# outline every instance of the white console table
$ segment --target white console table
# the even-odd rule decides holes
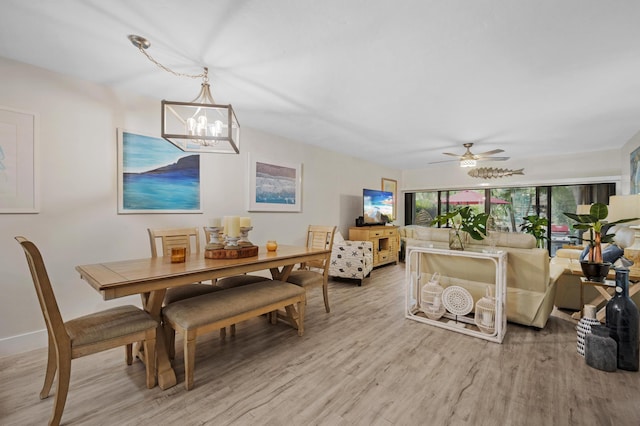
[[[406,318],[498,343],[502,343],[507,328],[506,315],[506,267],[507,253],[503,251],[492,253],[468,250],[460,251],[429,247],[421,247],[411,246],[406,248]],[[492,262],[495,266],[495,330],[492,335],[481,331],[474,325],[473,313],[462,317],[453,315],[447,312],[440,320],[434,320],[422,315],[420,308],[421,285],[426,283],[421,282],[422,272],[432,273],[436,271],[422,271],[419,256],[442,256],[475,258]],[[464,323],[463,327],[458,324],[454,324],[449,320],[454,320],[458,323]]]

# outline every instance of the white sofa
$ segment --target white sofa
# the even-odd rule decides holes
[[[507,265],[507,319],[511,322],[543,329],[554,306],[557,279],[565,269],[560,265],[550,265],[548,252],[544,249],[536,248],[535,238],[529,234],[503,232],[498,235],[496,249],[508,252]],[[469,290],[477,302],[484,295],[488,283],[494,283],[495,268],[486,262],[478,262],[474,259],[461,257],[422,256],[421,270],[428,274],[438,271],[441,275],[441,283],[445,286],[454,284],[463,286]],[[449,229],[413,226],[400,229],[401,238],[404,238],[405,246],[432,246],[436,248],[448,248]],[[487,248],[487,241],[470,240],[466,247],[467,250],[479,250]],[[449,276],[457,279],[447,280]]]
[[[329,276],[353,280],[357,280],[359,287],[365,278],[369,276],[373,268],[373,244],[369,241],[353,241],[345,240],[339,231],[335,233],[329,269]]]

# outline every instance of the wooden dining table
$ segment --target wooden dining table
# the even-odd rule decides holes
[[[206,259],[202,253],[188,255],[184,263],[171,263],[170,256],[117,261],[75,266],[81,277],[87,282],[107,300],[138,294],[149,295],[143,298],[143,307],[155,320],[161,321],[161,311],[166,289],[214,279],[263,270],[270,270],[273,279],[285,281],[296,264],[317,260],[325,260],[329,262],[331,250],[309,248],[302,246],[278,245],[277,251],[271,252],[260,246],[257,256],[235,259]],[[178,382],[170,361],[166,340],[160,326],[157,335],[156,351],[157,357],[156,364],[158,385],[163,389],[170,388]]]

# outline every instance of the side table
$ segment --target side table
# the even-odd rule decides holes
[[[468,250],[461,251],[426,247],[409,246],[406,250],[405,268],[406,272],[406,318],[475,337],[501,344],[505,335],[507,326],[506,313],[506,297],[507,289],[506,280],[507,252],[501,251],[492,253]],[[437,271],[421,271],[420,256],[439,256],[477,258],[493,264],[495,268],[495,282],[490,284],[495,286],[495,330],[492,334],[484,333],[475,326],[473,317],[456,316],[445,312],[442,320],[434,320],[423,316],[419,308],[420,304],[421,284],[423,273],[432,273]],[[465,327],[451,324],[443,319],[451,319],[461,323],[466,323]],[[415,300],[412,298],[415,293]]]
[[[612,289],[615,291],[615,280],[606,279],[604,282],[596,282],[587,280],[585,277],[581,277],[580,292],[580,311],[573,313],[571,318],[579,320],[582,318],[585,304],[583,290],[585,285],[590,285],[595,287],[599,294],[599,295],[588,303],[598,307],[603,302],[607,302],[614,296],[607,290]],[[601,323],[605,321],[606,309],[606,305],[597,311],[596,317]],[[629,289],[629,296],[632,296],[640,291],[640,285],[633,283]]]

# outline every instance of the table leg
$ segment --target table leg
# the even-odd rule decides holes
[[[270,271],[274,280],[285,281],[287,280],[290,274],[293,269],[294,265],[293,264],[291,265],[287,265],[282,268],[282,271],[277,268],[270,268]]]
[[[285,314],[280,311],[276,312],[276,318],[284,321],[289,323],[293,327],[297,329],[299,328],[298,319],[298,313],[293,305],[285,307]],[[285,281],[287,280],[292,270],[295,265],[285,265],[281,270],[277,268],[271,268],[270,271],[274,280]]]
[[[156,332],[156,365],[157,379],[159,387],[164,390],[176,385],[177,381],[176,375],[173,369],[170,361],[166,338],[162,325],[159,325]],[[161,321],[161,313],[162,305],[166,291],[166,289],[151,292],[144,309],[151,314],[154,319]]]
[[[584,313],[584,295],[583,288],[584,284],[582,282],[579,284],[580,290],[580,302],[579,309],[580,307],[579,314],[580,312],[580,317],[579,319],[583,317]]]

